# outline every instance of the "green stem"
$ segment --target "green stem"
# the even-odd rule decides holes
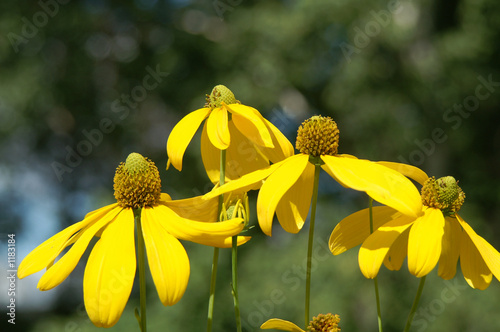
[[[208,307],[207,328],[207,332],[212,332],[213,315],[215,295],[215,290],[217,273],[219,253],[219,248],[215,247],[214,248],[211,277],[210,288],[209,303]],[[219,185],[222,186],[225,182],[226,156],[226,150],[220,150],[220,176]],[[224,199],[222,193],[219,197],[218,208],[218,216],[220,216],[223,206]]]
[[[408,317],[404,331],[404,332],[408,332],[410,329],[415,313],[418,306],[425,282],[427,276],[423,276],[420,281],[416,296],[415,297],[410,313]]]
[[[240,314],[238,294],[237,271],[237,236],[233,236],[232,239],[232,292],[234,304],[236,324],[237,326],[237,331],[240,332],[242,331]]]
[[[374,285],[376,300],[378,323],[379,332],[383,332],[382,325],[381,310],[379,292],[377,275],[374,279]],[[370,196],[369,201],[369,212],[370,230],[370,234],[372,234],[374,230],[373,227],[373,200]]]
[[[139,273],[140,295],[140,316],[136,317],[138,318],[141,332],[147,332],[146,305],[146,293],[145,262],[145,247],[144,240],[142,232],[141,219],[141,209],[134,209],[134,216],[136,224],[138,242],[137,244],[138,248],[137,249],[138,265]]]
[[[316,163],[315,168],[314,179],[313,192],[311,212],[309,232],[308,245],[307,259],[306,278],[306,283],[305,306],[305,325],[306,329],[309,324],[310,316],[309,312],[310,308],[310,297],[311,275],[311,271],[312,253],[314,233],[316,210],[318,194],[318,190],[320,170],[320,165]]]

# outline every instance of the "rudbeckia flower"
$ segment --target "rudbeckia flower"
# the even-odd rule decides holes
[[[289,157],[266,168],[256,171],[216,188],[203,197],[212,198],[224,193],[234,191],[246,191],[250,189],[260,189],[257,201],[257,213],[260,226],[264,233],[271,236],[273,219],[275,212],[281,225],[287,232],[297,233],[303,226],[309,210],[313,193],[313,184],[315,169],[318,165],[338,182],[345,187],[365,192],[378,202],[392,207],[405,215],[416,217],[422,208],[419,192],[410,180],[394,169],[385,166],[368,160],[362,160],[350,155],[338,154],[339,132],[337,125],[330,117],[314,116],[302,124],[297,133],[296,148],[300,153]]]
[[[278,162],[293,154],[293,147],[286,137],[271,123],[262,116],[258,110],[240,103],[229,89],[223,85],[217,85],[207,97],[207,101],[204,107],[190,113],[180,120],[172,130],[167,142],[167,153],[169,158],[167,168],[171,163],[177,170],[182,171],[182,160],[187,147],[203,121],[205,121],[201,138],[201,150],[203,163],[210,180],[214,183],[219,182],[220,162],[220,150],[225,150],[228,163],[225,173],[226,182],[240,177],[245,174],[265,167],[272,163]]]
[[[99,238],[92,250],[85,268],[83,286],[85,307],[91,321],[98,327],[111,327],[119,320],[130,295],[136,271],[136,258],[134,228],[134,218],[138,213],[142,221],[140,230],[144,238],[149,267],[161,302],[165,305],[173,305],[179,301],[186,289],[190,272],[189,260],[184,248],[178,239],[186,240],[210,246],[231,247],[231,236],[238,234],[244,226],[241,218],[220,222],[207,222],[217,220],[218,200],[207,201],[199,197],[173,201],[168,194],[161,193],[161,184],[158,170],[152,161],[134,152],[117,169],[114,180],[115,197],[118,202],[88,213],[83,220],[68,227],[50,238],[34,249],[19,265],[18,275],[21,279],[45,268],[47,269],[39,281],[38,288],[43,291],[52,289],[62,283],[74,269],[93,237]],[[249,240],[245,237],[239,237],[239,245]],[[69,246],[69,250],[56,261],[57,257]]]
[[[309,324],[305,331],[295,324],[291,322],[285,320],[273,318],[274,319],[270,319],[261,325],[260,329],[275,329],[284,331],[295,332],[339,332],[342,330],[338,325],[340,321],[339,315],[334,315],[330,313],[328,314],[320,314],[312,319]]]
[[[423,204],[421,212],[417,217],[406,216],[387,206],[373,207],[373,232],[370,236],[368,228],[369,213],[368,209],[359,211],[343,219],[332,232],[329,243],[332,254],[337,255],[361,244],[358,258],[361,271],[366,278],[376,278],[382,263],[390,270],[399,270],[406,256],[409,272],[418,277],[426,276],[438,264],[438,275],[445,280],[455,277],[458,259],[465,279],[472,288],[485,289],[489,286],[493,275],[500,281],[500,253],[470,227],[458,213],[465,199],[465,195],[452,176],[437,179],[430,177],[422,185],[422,200]]]

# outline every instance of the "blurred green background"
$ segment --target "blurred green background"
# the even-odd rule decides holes
[[[38,2],[1,1],[0,8],[0,188],[2,272],[7,275],[7,234],[15,234],[17,264],[36,246],[61,229],[83,218],[86,213],[113,202],[112,180],[116,166],[134,151],[154,160],[161,171],[163,190],[176,199],[202,194],[211,189],[200,159],[199,134],[187,150],[182,173],[174,169],[166,170],[166,141],[173,126],[187,113],[203,106],[205,96],[217,83],[227,85],[244,104],[254,106],[294,142],[297,125],[314,114],[331,115],[340,128],[340,151],[368,159],[406,162],[420,167],[430,175],[456,177],[468,197],[460,215],[495,247],[500,249],[500,109],[500,2],[493,0],[353,1],[295,0],[271,1],[227,0],[214,1],[164,0],[109,1],[103,0],[42,0]],[[340,219],[366,206],[367,196],[341,188],[326,175],[321,180],[312,282],[312,313],[340,313],[342,331],[378,331],[372,282],[363,278],[357,264],[357,248],[334,258],[326,246],[331,231]],[[276,228],[271,239],[254,227],[252,241],[240,248],[240,306],[245,331],[256,331],[262,322],[275,316],[302,324],[307,226],[296,236]],[[485,292],[469,288],[460,274],[447,283],[431,272],[411,331],[500,331],[499,310],[500,286],[496,278]],[[1,277],[2,331],[95,331],[83,308],[82,277],[87,254],[66,281],[52,291],[40,292],[35,288],[41,273],[16,281],[16,325],[7,324],[7,280]],[[205,331],[212,248],[183,242],[191,260],[191,278],[185,295],[176,306],[163,308],[150,279],[148,288],[148,316],[150,331]],[[397,273],[382,269],[379,278],[385,331],[402,331],[419,281],[404,267]],[[230,285],[230,251],[221,251],[213,331],[235,331]],[[110,331],[139,331],[132,311],[138,306],[138,291],[136,286],[121,319]]]

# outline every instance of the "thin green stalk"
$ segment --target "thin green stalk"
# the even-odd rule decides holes
[[[145,263],[145,247],[144,240],[142,232],[141,219],[141,209],[134,209],[134,216],[136,224],[137,236],[138,241],[137,244],[137,253],[139,274],[140,294],[140,316],[136,313],[136,317],[139,322],[141,332],[147,332],[146,305],[146,294]]]
[[[314,233],[316,210],[318,194],[318,190],[320,170],[320,165],[316,163],[315,167],[312,202],[310,222],[308,244],[307,260],[306,277],[306,283],[305,306],[305,325],[306,329],[309,324],[310,316],[309,312],[310,308],[310,297],[311,275],[311,271],[312,253]]]
[[[217,273],[219,253],[219,248],[215,247],[214,248],[212,268],[210,287],[209,303],[208,307],[207,328],[207,332],[211,332],[212,330],[215,290]],[[226,150],[220,150],[220,177],[219,184],[222,186],[225,182],[226,156]],[[224,199],[222,193],[219,197],[218,212],[218,216],[220,216],[223,206]]]
[[[374,279],[374,285],[376,300],[378,323],[379,332],[383,332],[382,325],[381,310],[379,292],[377,275]],[[369,210],[370,230],[370,234],[372,234],[374,230],[373,227],[373,200],[370,196],[369,201]]]
[[[236,324],[237,326],[237,332],[242,332],[240,313],[238,294],[237,271],[237,236],[233,236],[232,239],[232,292],[234,304]]]
[[[425,282],[427,276],[423,276],[420,281],[418,289],[411,309],[406,324],[404,331],[404,332],[408,332],[410,329],[416,310],[418,306]]]

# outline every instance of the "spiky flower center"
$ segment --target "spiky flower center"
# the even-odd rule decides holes
[[[339,315],[334,315],[330,313],[326,314],[319,314],[318,316],[314,317],[307,328],[307,332],[340,332],[341,328],[338,325],[340,321]]]
[[[434,177],[429,178],[424,184],[421,191],[422,201],[425,206],[436,208],[441,210],[446,217],[452,215],[456,212],[459,211],[465,200],[465,194],[458,185],[458,181],[456,181],[454,177],[450,176],[442,177],[436,180]]]
[[[226,86],[222,85],[216,85],[213,89],[210,95],[206,95],[206,101],[205,106],[211,109],[218,108],[222,106],[222,102],[227,105],[231,104],[240,103],[235,97],[232,91],[227,88]]]
[[[339,139],[339,131],[336,123],[333,119],[319,115],[320,116],[314,116],[304,121],[301,125],[298,130],[296,144],[296,149],[302,153],[307,154],[313,157],[318,157],[322,155],[336,155],[338,151]]]
[[[154,163],[150,160],[137,153],[131,153],[127,158],[125,163],[122,162],[117,168],[114,179],[114,195],[120,206],[137,209],[137,208],[150,207],[157,205],[160,199],[161,193],[161,182],[158,170]]]

